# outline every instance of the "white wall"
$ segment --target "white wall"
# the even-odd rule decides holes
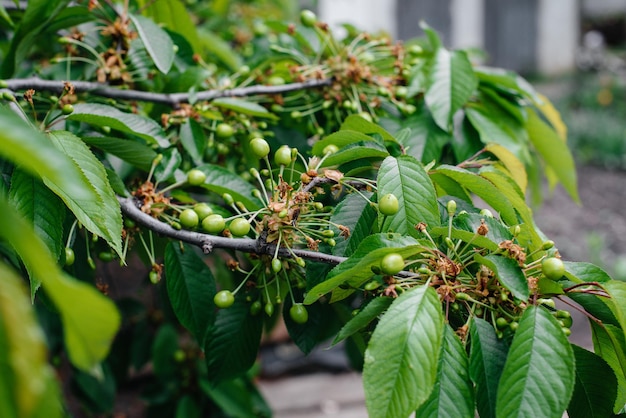
[[[540,0],[538,17],[537,60],[538,71],[543,74],[552,75],[570,71],[575,67],[575,55],[578,48],[580,35],[579,24],[579,9],[577,0]]]
[[[365,31],[373,33],[380,31],[384,31],[390,35],[392,39],[396,39],[396,4],[395,0],[318,0],[318,15],[321,20],[329,23],[334,31],[340,30],[339,27],[342,23],[350,23]],[[336,32],[339,36],[343,33]]]
[[[452,0],[450,5],[451,21],[451,43],[453,48],[484,48],[484,0]]]

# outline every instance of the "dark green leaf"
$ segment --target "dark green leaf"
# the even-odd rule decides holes
[[[263,204],[260,199],[254,197],[252,193],[255,188],[249,183],[245,181],[238,175],[227,169],[216,165],[206,164],[206,165],[196,167],[203,171],[207,177],[205,183],[201,186],[207,189],[219,194],[220,196],[225,193],[231,194],[235,201],[240,201],[245,205],[248,210],[255,210],[261,208]]]
[[[88,407],[91,412],[103,414],[112,410],[114,405],[116,393],[116,389],[115,380],[107,363],[103,364],[103,376],[97,377],[85,372],[79,370],[74,373],[72,377],[72,386],[83,404]]]
[[[210,270],[203,260],[195,253],[193,247],[186,245],[181,249],[180,244],[171,241],[166,248],[164,262],[165,266],[167,290],[174,312],[181,323],[195,336],[197,341],[202,344],[206,331],[213,323],[215,319],[215,307],[213,301],[216,291],[215,281]]]
[[[225,97],[226,98],[219,98],[212,101],[212,105],[226,109],[232,110],[236,112],[262,118],[273,119],[278,119],[275,115],[271,113],[264,107],[256,103],[241,99]]]
[[[440,226],[440,218],[435,189],[428,175],[421,164],[415,158],[408,156],[401,156],[397,158],[389,157],[384,160],[379,170],[377,184],[379,197],[392,193],[399,199],[399,210],[395,215],[389,216],[379,215],[379,220],[382,224],[381,231],[391,231],[416,237],[420,237],[420,232],[415,229],[416,225],[422,221],[430,227]]]
[[[477,80],[470,62],[465,52],[461,51],[450,51],[440,46],[432,59],[428,82],[428,87],[425,94],[425,101],[430,110],[437,125],[446,131],[450,130],[453,115],[463,106],[477,87]]]
[[[362,240],[369,236],[377,216],[377,212],[372,206],[370,201],[365,198],[370,198],[371,194],[366,192],[361,194],[348,194],[335,208],[330,220],[333,225],[341,225],[347,227],[351,234],[345,238],[340,235],[341,231],[334,226],[336,246],[332,248],[332,254],[340,256],[348,256],[352,255]]]
[[[617,380],[613,371],[609,365],[601,358],[595,354],[573,344],[573,349],[575,357],[576,372],[576,377],[574,391],[567,409],[569,418],[593,418],[610,417],[613,412],[613,407],[617,393]]]
[[[436,418],[444,416],[473,418],[475,416],[474,389],[469,374],[469,362],[466,351],[455,333],[449,325],[445,325],[438,366],[437,379],[430,397],[416,412],[416,417],[425,418],[429,417]]]
[[[184,149],[189,155],[194,163],[194,164],[199,165],[203,163],[203,157],[207,142],[205,135],[201,126],[194,119],[190,118],[180,126],[180,141]]]
[[[348,130],[359,132],[363,133],[367,135],[377,134],[381,136],[383,140],[395,143],[396,139],[387,131],[377,124],[372,122],[370,122],[359,115],[349,115],[343,122],[341,126],[341,131]],[[333,135],[331,134],[329,137]]]
[[[527,280],[522,269],[516,260],[504,256],[491,254],[484,257],[475,253],[474,260],[486,266],[492,270],[502,285],[511,292],[514,297],[523,301],[528,300],[530,293]]]
[[[263,327],[262,315],[250,316],[249,311],[249,303],[242,300],[236,300],[232,306],[226,309],[219,309],[215,323],[208,330],[205,340],[205,353],[209,378],[212,382],[216,382],[235,377],[244,373],[255,363]]]
[[[596,323],[590,320],[594,352],[605,361],[606,361],[613,371],[617,379],[617,395],[616,400],[613,406],[613,412],[618,413],[626,403],[626,342],[624,336],[624,332],[616,326],[606,324],[602,325]]]
[[[205,380],[200,380],[200,389],[209,396],[228,416],[240,418],[250,418],[267,417],[271,416],[269,409],[258,389],[254,384],[245,378],[239,378],[231,380],[227,380],[213,386]]]
[[[151,144],[155,144],[163,148],[167,148],[170,144],[161,127],[153,120],[139,115],[123,112],[114,107],[106,105],[94,103],[82,103],[74,105],[74,112],[67,117],[70,120],[74,120],[86,123],[100,127],[108,127],[115,130],[143,138]]]
[[[364,143],[372,142],[384,148],[384,144],[374,138],[356,130],[343,129],[337,132],[332,133],[314,144],[311,151],[315,155],[323,156],[323,151],[327,145],[335,145],[340,149],[349,145],[359,143],[366,144]]]
[[[157,155],[156,152],[147,146],[135,141],[124,139],[109,137],[82,137],[83,141],[89,145],[96,147],[121,159],[145,171],[149,171],[153,161]]]
[[[232,71],[237,71],[241,65],[241,58],[234,52],[229,43],[220,36],[206,29],[206,26],[196,26],[199,40],[200,43],[208,55],[213,57],[220,61]]]
[[[502,223],[495,219],[483,216],[478,213],[466,213],[462,214],[457,214],[453,220],[453,227],[476,233],[483,220],[488,229],[487,235],[485,237],[498,244],[504,241],[511,240],[512,236],[509,230]]]
[[[185,395],[177,402],[176,414],[175,418],[202,418],[202,413],[201,408],[197,401],[190,395]]]
[[[164,24],[166,28],[180,34],[193,46],[194,52],[201,53],[201,47],[197,33],[196,26],[191,19],[189,13],[185,7],[185,4],[181,1],[160,0],[147,3],[147,7],[143,9],[144,14],[153,18],[156,23]]]
[[[157,183],[168,181],[175,181],[180,180],[176,177],[183,174],[178,170],[182,162],[182,157],[177,148],[172,147],[172,148],[167,149],[161,153],[162,159],[156,167],[154,171],[154,178]]]
[[[432,391],[437,377],[437,369],[443,333],[443,316],[439,299],[434,289],[427,286],[420,286],[400,295],[392,304],[387,312],[381,319],[372,336],[365,354],[363,377],[367,409],[370,417],[374,418],[385,417],[394,418],[407,417],[427,399]]]
[[[351,336],[362,329],[367,326],[390,306],[394,299],[387,297],[377,297],[370,302],[358,312],[358,314],[348,321],[343,327],[333,341],[333,345]]]
[[[354,162],[354,161],[362,159],[372,159],[379,160],[386,157],[390,154],[385,147],[378,142],[369,140],[366,142],[356,142],[343,146],[335,153],[327,157],[324,161],[323,166],[331,166]]]
[[[78,198],[46,181],[45,182],[64,202],[86,229],[102,238],[122,257],[121,233],[122,229],[122,218],[119,203],[108,181],[106,172],[102,164],[91,152],[81,139],[66,131],[52,131],[49,136],[52,143],[59,149],[72,159],[73,163],[83,174],[82,180],[92,191],[91,199],[84,199]]]
[[[156,375],[165,383],[175,379],[177,371],[180,366],[175,362],[174,357],[175,352],[179,349],[178,335],[173,325],[169,323],[167,323],[160,327],[154,339],[151,351],[152,355],[152,364]]]
[[[406,257],[416,254],[421,251],[422,247],[415,239],[397,234],[373,234],[364,239],[351,257],[331,270],[326,280],[309,291],[305,299],[304,303],[308,304],[312,303],[328,292],[333,291],[333,302],[344,298],[353,293],[353,289],[336,289],[345,283],[353,287],[359,286],[373,275],[370,267],[378,266],[382,258],[389,253],[396,252]]]
[[[569,149],[566,144],[551,127],[544,122],[540,118],[534,111],[529,109],[526,127],[529,137],[535,148],[547,165],[554,173],[565,189],[575,202],[580,202],[577,189],[577,177],[573,158]]]
[[[16,168],[13,173],[9,195],[9,203],[14,206],[20,215],[32,224],[36,233],[46,245],[53,258],[57,261],[64,247],[63,238],[63,221],[65,217],[65,208],[62,201],[39,180]]]
[[[564,412],[574,389],[575,373],[574,354],[570,344],[554,316],[542,307],[529,306],[519,321],[519,327],[514,336],[499,384],[496,405],[496,414],[501,417],[529,416],[536,417],[560,417]]]
[[[139,15],[131,15],[129,16],[138,32],[139,37],[153,60],[158,70],[165,74],[169,72],[175,57],[174,45],[169,35],[154,22],[150,19]]]
[[[474,318],[471,323],[470,330],[471,339],[470,356],[470,376],[476,387],[476,402],[479,415],[483,418],[492,418],[496,417],[496,399],[499,383],[504,365],[506,361],[509,348],[505,341],[497,338],[495,331],[492,325],[480,318]]]

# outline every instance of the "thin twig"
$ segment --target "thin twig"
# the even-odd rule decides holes
[[[206,254],[216,248],[229,249],[248,253],[273,255],[276,250],[276,245],[265,243],[263,239],[238,238],[229,238],[205,234],[197,232],[182,230],[177,230],[166,224],[141,211],[138,206],[138,201],[133,198],[118,197],[122,211],[127,217],[163,236],[183,241],[201,248]],[[336,265],[346,260],[346,258],[313,251],[298,249],[292,249],[292,253],[286,248],[280,248],[278,254],[282,257],[290,257],[297,256],[307,260],[321,262],[329,264]]]
[[[97,96],[123,100],[142,101],[165,104],[174,107],[182,103],[187,103],[192,100],[203,101],[226,97],[240,97],[256,95],[270,95],[325,86],[332,84],[332,78],[320,80],[310,80],[303,82],[273,86],[259,85],[221,90],[217,89],[202,91],[194,93],[158,93],[112,87],[102,83],[81,81],[70,81],[76,92],[88,92]],[[65,82],[56,80],[44,80],[37,77],[4,80],[8,89],[15,91],[29,89],[49,91],[60,93],[65,87]]]

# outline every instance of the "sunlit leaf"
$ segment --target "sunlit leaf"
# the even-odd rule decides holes
[[[137,30],[139,36],[159,71],[165,74],[168,73],[173,63],[175,54],[174,49],[174,45],[169,35],[152,20],[140,15],[131,15],[129,16]]]

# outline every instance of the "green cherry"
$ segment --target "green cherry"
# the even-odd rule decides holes
[[[216,134],[218,138],[227,138],[231,137],[234,133],[234,129],[230,124],[226,123],[221,123],[217,125],[216,130]]]
[[[189,208],[182,211],[179,216],[179,221],[182,226],[187,229],[193,229],[198,225],[199,221],[199,217],[197,213],[192,209]]]
[[[559,280],[564,275],[565,271],[565,267],[561,259],[554,257],[550,257],[544,259],[541,264],[543,273],[548,279],[555,280]]]
[[[242,218],[236,218],[229,224],[229,229],[232,235],[238,237],[242,237],[248,234],[251,228],[250,223],[246,219]]]
[[[378,206],[380,213],[387,216],[392,215],[398,212],[399,208],[399,202],[397,198],[394,194],[389,193],[381,197],[380,201],[378,202]]]
[[[250,147],[253,153],[256,157],[260,159],[264,158],[268,155],[270,151],[270,147],[267,141],[263,138],[255,137],[250,142]]]
[[[204,183],[206,179],[206,176],[204,172],[198,169],[191,169],[187,174],[187,181],[190,185],[194,186],[198,186]]]
[[[293,321],[299,324],[305,324],[308,320],[308,312],[305,306],[300,303],[292,305],[289,311],[290,316]]]
[[[380,268],[383,273],[387,275],[394,275],[400,272],[404,267],[404,259],[400,254],[396,253],[391,253],[384,256],[380,264]]]
[[[233,305],[235,298],[232,292],[228,290],[222,290],[217,292],[214,297],[214,301],[215,305],[219,308],[227,308]]]
[[[276,164],[285,166],[291,164],[292,158],[292,154],[291,149],[288,145],[283,145],[275,152],[274,159]]]
[[[72,266],[75,261],[75,254],[72,248],[69,247],[65,247],[65,266]]]
[[[205,218],[202,222],[202,226],[203,230],[211,234],[217,234],[221,232],[225,227],[225,223],[224,219],[221,215],[217,214],[211,214]]]

